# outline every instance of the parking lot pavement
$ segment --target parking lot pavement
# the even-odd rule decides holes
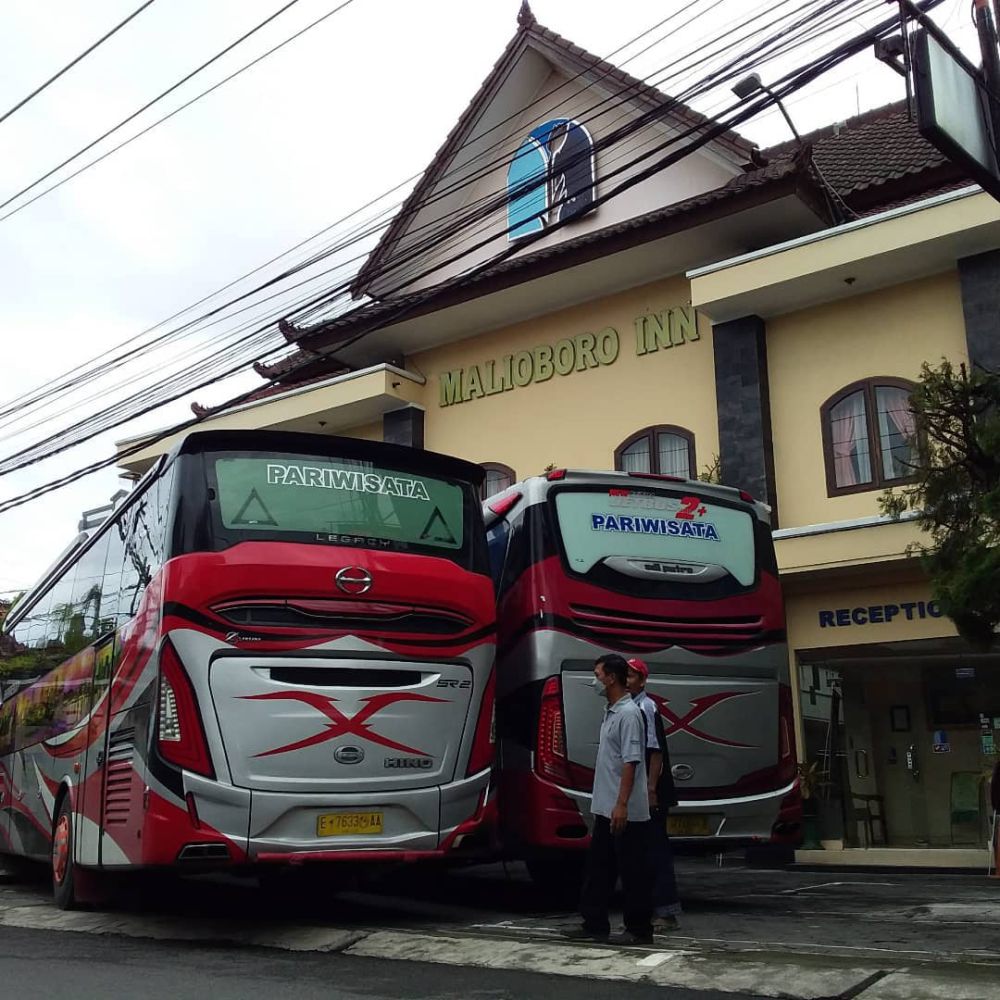
[[[623,949],[568,943],[562,934],[578,922],[570,905],[535,888],[520,865],[489,865],[449,871],[424,868],[396,869],[348,887],[327,882],[314,872],[263,892],[248,880],[208,878],[142,884],[100,912],[62,913],[53,909],[43,887],[20,883],[0,886],[0,924],[16,927],[269,947],[386,960],[412,961],[655,984],[749,996],[818,998],[1000,1000],[1000,881],[965,875],[776,870],[681,859],[678,874],[685,912],[681,929],[647,948]]]

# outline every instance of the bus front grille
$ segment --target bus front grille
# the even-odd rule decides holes
[[[338,631],[371,631],[414,634],[459,635],[473,626],[474,622],[464,615],[445,609],[392,603],[306,598],[248,598],[228,601],[215,606],[211,609],[227,622],[244,627],[328,629]]]
[[[648,650],[677,646],[705,652],[727,652],[759,644],[765,637],[764,620],[759,616],[721,616],[712,620],[642,615],[616,609],[574,604],[570,606],[572,623],[577,628],[608,644]]]

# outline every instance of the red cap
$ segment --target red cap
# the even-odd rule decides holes
[[[648,673],[649,673],[647,664],[641,658],[632,658],[627,661],[629,667],[641,675],[644,679],[648,678]]]

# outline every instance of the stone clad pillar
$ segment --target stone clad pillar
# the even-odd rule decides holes
[[[1000,249],[958,260],[962,304],[970,362],[1000,373]]]
[[[747,316],[713,325],[713,339],[722,483],[745,490],[772,507],[772,527],[777,527],[777,504],[769,396],[765,322],[759,316]]]
[[[424,412],[422,408],[411,406],[406,407],[388,412],[383,415],[383,442],[422,449],[424,449]]]

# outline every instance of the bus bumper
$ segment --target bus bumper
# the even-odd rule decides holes
[[[734,848],[763,843],[795,843],[800,835],[801,823],[801,799],[797,780],[786,786],[767,792],[738,798],[683,800],[669,811],[671,839],[675,844],[696,848],[700,845],[711,850]],[[589,794],[561,789],[587,819],[588,824],[592,823]]]
[[[233,790],[237,795],[218,794],[221,787],[186,774],[186,788],[193,793],[198,813],[216,814],[220,798],[229,800],[227,827],[231,832],[239,821],[234,811],[242,812],[242,829],[248,831],[240,844],[248,863],[290,863],[364,859],[390,861],[452,856],[457,851],[470,848],[495,815],[495,792],[489,770],[445,785],[383,793],[306,794]],[[319,818],[324,814],[347,812],[381,813],[382,833],[318,836]]]

